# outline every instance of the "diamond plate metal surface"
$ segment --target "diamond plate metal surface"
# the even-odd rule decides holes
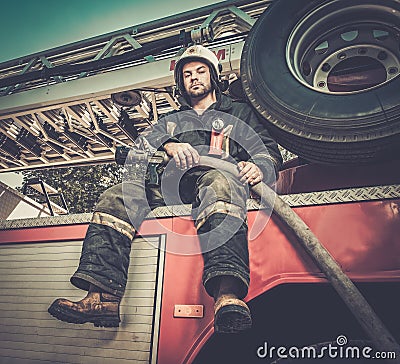
[[[74,214],[55,216],[51,216],[40,218],[30,218],[24,219],[6,220],[0,221],[0,229],[4,230],[7,229],[14,229],[23,228],[38,227],[51,226],[64,225],[81,224],[85,223],[90,222],[92,215],[91,213],[84,213],[80,214]]]
[[[333,190],[316,192],[280,195],[280,198],[293,207],[333,204],[392,199],[400,198],[400,185],[385,185],[383,186],[378,186]],[[92,216],[91,212],[82,214],[74,214],[41,218],[36,218],[0,221],[0,230],[35,227],[80,224],[89,223]],[[159,207],[150,213],[146,218],[159,218],[166,217],[190,215],[191,205],[178,205],[174,206]],[[247,208],[249,211],[267,207],[261,205],[259,201],[255,199],[248,199]]]
[[[326,204],[340,203],[364,201],[399,198],[400,196],[400,185],[388,185],[384,186],[379,186],[356,188],[332,190],[317,192],[283,195],[279,196],[292,207],[299,206],[317,205]]]

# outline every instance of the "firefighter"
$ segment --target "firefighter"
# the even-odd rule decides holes
[[[203,284],[208,294],[214,298],[214,327],[216,333],[234,333],[249,329],[252,323],[250,311],[243,299],[247,294],[250,279],[246,213],[246,201],[248,197],[248,186],[263,181],[271,184],[275,179],[282,160],[277,145],[255,113],[247,103],[234,101],[222,92],[221,65],[212,51],[200,45],[195,45],[188,48],[176,63],[174,76],[181,106],[180,111],[164,116],[146,137],[149,143],[156,148],[165,151],[181,172],[178,193],[182,203],[192,203],[192,212],[204,259]],[[150,188],[148,184],[135,180],[107,189],[100,197],[84,240],[78,269],[71,278],[71,284],[88,292],[87,296],[77,303],[66,299],[56,299],[49,308],[49,313],[63,321],[75,323],[91,322],[96,326],[117,327],[120,321],[119,306],[126,286],[131,243],[137,229],[150,210],[164,203],[159,189]],[[198,165],[199,159],[202,154],[210,154],[216,157],[232,159],[238,164],[239,177]],[[248,146],[243,146],[242,139],[247,141]],[[257,137],[262,143],[256,143]]]

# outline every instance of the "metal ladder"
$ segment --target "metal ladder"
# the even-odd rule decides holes
[[[33,194],[28,194],[28,187],[30,187],[37,191],[43,195],[51,216],[55,216],[55,212],[58,215],[64,215],[69,214],[68,208],[62,192],[60,192],[43,181],[39,178],[35,177],[36,178],[31,178],[24,184],[22,193],[32,198]],[[59,198],[62,206],[58,205],[49,198],[54,197]]]

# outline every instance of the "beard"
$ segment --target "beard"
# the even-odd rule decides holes
[[[197,99],[202,98],[206,96],[212,92],[212,88],[211,84],[197,84],[194,89],[193,87],[189,88],[189,90],[186,90],[189,97],[193,99]]]

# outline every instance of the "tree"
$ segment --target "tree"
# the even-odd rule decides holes
[[[283,159],[283,162],[286,162],[293,159],[297,158],[297,156],[291,152],[282,147],[283,146],[278,145],[280,151]]]
[[[114,163],[104,164],[81,167],[54,168],[50,169],[27,171],[22,172],[23,176],[23,184],[31,178],[37,177],[52,187],[63,193],[66,203],[70,213],[77,213],[92,212],[95,205],[101,193],[108,188],[118,183],[122,182],[122,168]],[[36,192],[33,197],[37,199],[41,196]]]

